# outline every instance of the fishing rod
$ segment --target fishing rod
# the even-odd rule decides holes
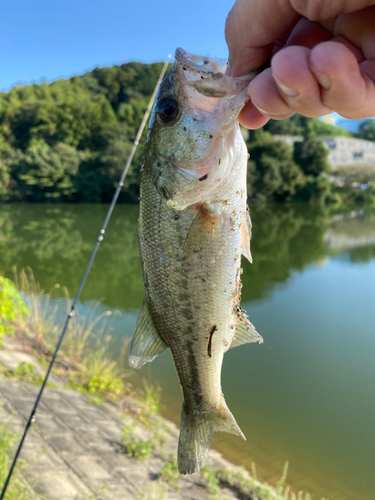
[[[9,471],[0,496],[0,500],[3,500],[15,467],[24,443],[26,436],[31,425],[36,419],[36,412],[49,376],[57,356],[60,347],[69,324],[70,319],[74,316],[76,306],[87,278],[100,245],[104,238],[104,235],[124,182],[145,126],[150,113],[160,84],[164,76],[171,57],[170,53],[164,64],[155,87],[142,121],[135,139],[129,156],[123,171],[117,188],[115,192],[103,224],[82,278],[68,314],[52,358],[47,370],[46,374],[29,417]]]

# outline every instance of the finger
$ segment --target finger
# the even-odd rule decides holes
[[[375,79],[375,61],[373,60],[366,60],[362,62],[359,65],[360,70],[365,82],[365,85],[369,85],[370,87],[369,92],[371,92],[371,86],[374,85]],[[368,77],[370,81],[367,80]]]
[[[280,120],[291,116],[295,113],[289,107],[281,96],[274,80],[271,68],[268,68],[250,82],[249,89],[249,94],[253,104],[261,113],[263,115],[269,118]]]
[[[301,18],[297,23],[293,29],[287,41],[286,45],[288,46],[297,45],[312,48],[319,43],[333,39],[332,38],[332,34],[318,23],[310,21],[305,18]]]
[[[330,41],[318,45],[311,51],[310,58],[310,67],[318,82],[321,87],[321,95],[323,104],[327,107],[332,109],[344,117],[351,119],[360,119],[375,115],[375,61],[364,61],[359,64],[353,52],[346,46],[341,43]],[[363,73],[360,72],[363,67]]]
[[[291,7],[289,0],[270,0],[266,1],[250,0],[237,0],[229,13],[226,21],[225,34],[229,50],[229,61],[231,65],[233,76],[239,76],[247,73],[263,65],[270,57],[275,40],[286,39],[292,28],[300,16]]]
[[[299,112],[309,117],[316,117],[332,112],[322,101],[320,87],[313,72],[310,70],[310,56],[311,50],[305,47],[297,46],[291,46],[279,51],[272,60],[272,74],[277,86],[279,93],[286,104],[291,110]]]
[[[375,7],[370,7],[348,15],[342,15],[337,18],[334,27],[334,33],[335,38],[341,35],[346,40],[352,44],[351,47],[358,47],[361,51],[365,59],[375,59],[375,34],[374,30],[375,24]]]
[[[337,0],[333,1],[321,0],[290,0],[291,3],[294,9],[303,16],[312,21],[318,21],[327,20],[343,13],[351,13],[375,4],[375,0]]]
[[[244,127],[250,129],[255,129],[263,127],[269,120],[269,118],[263,115],[250,101],[243,109],[240,114],[239,119],[240,124]]]
[[[340,14],[353,12],[375,4],[375,0],[337,0],[333,2],[328,2],[324,0],[269,0],[265,1],[253,0],[236,0],[226,20],[225,35],[229,50],[229,60],[231,64],[234,76],[239,76],[255,69],[262,65],[269,59],[272,52],[274,42],[279,39],[285,40],[297,22],[301,15],[311,20],[327,20]]]

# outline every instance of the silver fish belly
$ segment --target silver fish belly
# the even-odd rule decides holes
[[[247,100],[246,88],[249,81],[224,76],[218,61],[188,54],[178,48],[174,68],[162,83],[154,109],[142,164],[139,227],[139,244],[145,291],[145,298],[138,320],[129,355],[129,364],[136,368],[153,359],[166,348],[170,348],[183,393],[178,459],[180,473],[187,474],[199,471],[207,460],[213,432],[225,431],[245,438],[226,404],[221,389],[221,369],[224,353],[230,348],[246,343],[263,341],[240,306],[241,282],[241,253],[251,260],[250,247],[251,224],[246,204],[246,181],[247,151],[236,120],[239,112]]]

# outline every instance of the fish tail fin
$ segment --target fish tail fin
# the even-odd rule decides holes
[[[190,474],[200,471],[207,460],[210,451],[212,435],[217,432],[227,432],[238,436],[246,440],[234,417],[228,408],[223,397],[219,411],[216,410],[198,415],[189,415],[184,404],[182,408],[180,428],[180,433],[178,449],[178,466],[180,474]]]

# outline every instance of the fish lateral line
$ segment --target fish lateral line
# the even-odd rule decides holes
[[[212,339],[213,335],[218,329],[216,325],[213,325],[213,326],[210,332],[209,337],[208,345],[207,350],[208,357],[211,358],[212,356]]]

